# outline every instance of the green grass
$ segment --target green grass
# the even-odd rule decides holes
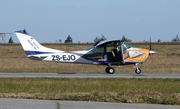
[[[85,79],[77,78],[0,78],[0,98],[15,98],[38,99],[62,100],[87,101],[93,101],[116,102],[121,102],[142,103],[165,104],[173,104],[180,105],[180,79],[140,79],[134,78],[128,79],[122,78],[110,79],[99,79],[83,78]]]
[[[98,94],[94,92],[114,92],[119,93],[122,95],[123,92],[143,92],[141,91],[150,92],[154,92],[173,93],[180,93],[180,79],[138,79],[134,78],[130,79],[119,78],[115,79],[92,79],[88,78],[84,79],[76,78],[75,79],[71,78],[37,78],[39,79],[31,78],[1,78],[0,81],[0,92],[3,93],[23,93],[21,92],[30,93],[86,93],[84,92]]]

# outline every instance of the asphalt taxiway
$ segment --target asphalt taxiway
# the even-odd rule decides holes
[[[179,109],[180,107],[180,106],[169,105],[165,105],[149,104],[140,104],[122,103],[117,103],[99,102],[91,102],[73,101],[64,101],[46,100],[41,100],[23,99],[14,99],[0,98],[0,109]]]

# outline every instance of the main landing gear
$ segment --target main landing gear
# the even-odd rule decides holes
[[[106,69],[106,73],[110,74],[114,74],[115,73],[115,69],[109,65],[108,66]],[[138,64],[140,63],[136,63],[134,67],[136,68],[135,71],[136,74],[140,74],[141,73],[141,69],[139,67],[138,69]]]
[[[106,73],[110,74],[114,74],[115,70],[113,67],[108,66],[106,69]]]

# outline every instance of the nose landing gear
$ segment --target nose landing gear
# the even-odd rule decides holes
[[[140,74],[141,73],[141,69],[139,67],[138,69],[138,64],[140,63],[136,63],[135,66],[136,70],[135,71],[136,74]]]

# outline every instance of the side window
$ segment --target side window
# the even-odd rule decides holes
[[[115,47],[107,47],[106,50],[107,48],[107,52],[112,52],[113,49],[115,49]],[[119,46],[116,48],[119,52],[120,51],[120,47]]]
[[[114,47],[108,47],[106,48],[107,52],[112,52],[112,51]]]
[[[103,47],[99,47],[95,49],[94,48],[93,52],[98,53],[104,53],[104,48]]]

